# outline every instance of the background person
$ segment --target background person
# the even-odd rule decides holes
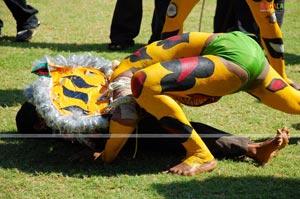
[[[256,1],[250,0],[245,0],[250,10],[255,21],[259,28],[261,40],[261,44],[265,51],[269,61],[271,65],[287,82],[297,89],[300,89],[300,85],[295,83],[287,77],[285,69],[284,53],[284,49],[282,33],[280,28],[277,22],[276,15],[274,9],[274,0],[271,1],[267,0]],[[183,33],[183,26],[184,22],[193,8],[200,0],[191,0],[187,1],[179,0],[171,0],[166,13],[165,25],[164,25],[162,33],[162,39],[167,38],[171,36]]]
[[[110,36],[111,42],[108,46],[108,50],[124,50],[135,45],[134,38],[139,34],[143,13],[143,5],[142,0],[117,0],[115,7],[111,24],[110,32]],[[160,39],[160,35],[164,24],[165,13],[169,3],[169,0],[154,0],[155,8],[153,14],[152,22],[151,26],[152,34],[148,42],[149,43]]]
[[[36,16],[38,12],[38,10],[31,6],[27,4],[26,0],[4,0],[5,3],[11,12],[16,22],[17,27],[15,28],[17,29],[16,40],[17,41],[21,42],[28,41],[33,37],[36,31],[36,28],[41,24]],[[0,35],[1,33],[1,23],[0,25]],[[3,28],[3,24],[2,22],[2,26]]]
[[[235,31],[239,31],[244,32],[248,34],[252,37],[261,45],[260,39],[260,33],[259,28],[256,22],[246,1],[226,0],[217,0],[215,13],[214,18],[214,31],[215,33]],[[274,0],[274,7],[277,21],[279,26],[281,27],[283,22],[284,12],[284,0]]]

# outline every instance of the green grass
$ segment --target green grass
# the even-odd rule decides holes
[[[288,146],[280,152],[276,158],[263,167],[258,167],[250,160],[239,162],[224,160],[218,162],[218,167],[214,172],[188,177],[161,174],[160,172],[180,160],[182,154],[174,153],[167,151],[150,151],[139,148],[136,159],[132,158],[135,149],[130,145],[124,150],[114,164],[108,165],[93,161],[81,162],[72,162],[67,158],[81,150],[80,146],[58,140],[0,139],[0,198],[31,198],[167,198],[295,198],[299,196],[300,178],[300,152],[299,148],[300,126],[300,116],[290,115],[273,110],[263,105],[252,97],[244,93],[240,93],[223,98],[219,103],[197,108],[184,108],[191,120],[203,122],[226,131],[256,139],[261,139],[274,134],[277,129],[285,125],[290,128],[293,138]],[[20,106],[25,100],[22,93],[25,86],[33,82],[37,78],[30,73],[34,61],[40,59],[45,55],[55,56],[59,54],[65,55],[89,53],[109,59],[120,59],[128,55],[142,45],[146,44],[150,36],[150,29],[153,7],[153,0],[144,0],[144,15],[140,33],[136,40],[137,46],[123,52],[110,52],[105,49],[109,41],[109,29],[115,1],[107,0],[98,1],[60,0],[32,0],[27,1],[39,10],[39,17],[41,24],[35,37],[30,43],[14,43],[15,29],[15,22],[2,0],[0,4],[0,17],[4,22],[3,32],[4,36],[0,42],[0,134],[16,133],[15,117]],[[300,83],[300,43],[299,38],[300,26],[298,22],[300,7],[297,0],[286,1],[286,13],[282,29],[284,36],[286,53],[287,73],[292,79]],[[212,25],[215,1],[206,1],[201,31],[212,32]],[[194,9],[185,24],[185,31],[198,31],[201,2]]]

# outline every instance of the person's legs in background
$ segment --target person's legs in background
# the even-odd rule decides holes
[[[234,12],[235,12],[232,0],[225,0],[227,1],[221,0],[217,0],[216,5],[215,13],[213,23],[214,33],[225,32],[227,32],[231,30],[235,25],[235,16]]]
[[[112,20],[110,32],[110,36],[111,42],[108,46],[108,50],[124,50],[130,47],[134,46],[134,38],[139,34],[141,23],[143,11],[142,4],[142,0],[128,0],[130,1],[122,0],[117,0]]]
[[[285,0],[274,0],[275,13],[277,20],[278,25],[281,27],[283,22],[284,14],[284,8]]]
[[[16,41],[28,41],[33,37],[35,33],[35,29],[40,25],[39,21],[36,15],[38,12],[38,10],[29,5],[27,5],[26,0],[4,0],[5,3],[11,12],[16,21],[17,29]]]
[[[3,26],[3,22],[0,18],[0,38],[2,37],[2,33],[1,30]]]
[[[155,8],[153,14],[152,22],[151,26],[152,30],[152,34],[148,42],[148,44],[161,39],[161,34],[165,21],[166,12],[169,4],[170,0],[155,0]]]

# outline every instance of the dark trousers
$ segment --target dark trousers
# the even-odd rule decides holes
[[[237,0],[217,0],[217,4],[214,19],[214,32],[227,32],[237,30],[259,35],[259,29],[254,19],[249,7],[245,1]],[[285,0],[274,0],[275,12],[278,24],[281,26],[283,21],[284,11],[284,4]]]
[[[112,42],[120,43],[128,41],[132,41],[139,33],[142,19],[143,11],[143,7],[142,0],[117,0],[114,11],[111,25],[110,34],[110,38]],[[152,42],[160,39],[160,34],[162,30],[165,18],[165,14],[170,0],[155,0],[155,9],[153,13],[152,24],[151,23],[152,33],[149,42]]]
[[[191,122],[191,124],[196,131],[200,136],[211,152],[216,158],[238,158],[246,155],[248,148],[248,143],[253,143],[249,139],[233,135],[204,124],[195,122]],[[157,119],[149,114],[145,114],[146,116],[142,118],[139,122],[138,128],[136,129],[139,139],[139,148],[163,151],[164,150],[170,150],[173,152],[186,152],[181,144],[183,138],[170,138],[176,136],[173,136],[167,131],[161,127]],[[46,133],[53,133],[52,129],[40,124],[42,120],[37,114],[35,106],[27,102],[26,101],[16,115],[16,123],[19,133],[32,133],[30,134],[39,133],[37,134]],[[89,140],[93,142],[93,148],[103,149],[106,139],[96,138]],[[135,139],[136,135],[132,135],[133,139],[129,139],[126,145],[130,147],[135,146]],[[157,134],[154,136],[143,136],[143,134]],[[41,129],[37,131],[36,126],[41,126]],[[103,134],[108,133],[108,128],[106,133],[103,128]],[[171,135],[166,137],[161,135]]]
[[[204,124],[196,122],[191,122],[191,124],[196,131],[200,136],[211,152],[216,158],[238,158],[246,155],[248,148],[248,144],[253,142],[247,138],[242,137],[233,135],[225,132]],[[160,127],[159,123],[153,116],[147,115],[148,116],[140,120],[138,128],[138,133],[141,138],[139,142],[141,147],[145,147],[150,148],[153,150],[183,150],[181,143],[182,139],[172,138],[159,138],[159,134],[167,135],[169,134],[167,131]],[[157,134],[158,138],[143,138],[142,134]],[[169,136],[172,137],[172,135]]]
[[[155,0],[155,8],[153,14],[152,22],[151,26],[152,30],[152,34],[148,42],[149,44],[153,42],[161,39],[161,34],[165,21],[166,13],[170,0]]]
[[[11,12],[16,21],[17,25],[17,32],[23,30],[27,29],[36,28],[38,23],[38,20],[36,16],[35,16],[38,12],[38,10],[29,5],[26,4],[26,0],[4,0],[5,3]]]

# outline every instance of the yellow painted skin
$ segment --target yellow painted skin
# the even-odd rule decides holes
[[[246,0],[247,3],[260,30],[261,42],[266,52],[269,61],[272,67],[290,84],[293,82],[289,79],[288,80],[285,70],[285,63],[283,55],[284,49],[281,29],[280,28],[276,20],[275,12],[274,7],[274,1],[266,0]],[[200,0],[190,0],[186,1],[182,0],[171,0],[170,5],[168,9],[162,33],[162,40],[170,36],[170,35],[179,34],[183,33],[183,26],[184,22],[193,8]]]
[[[161,46],[158,51],[154,50],[151,51],[152,59],[144,59],[140,61],[134,62],[134,63],[130,61],[130,58],[124,59],[114,72],[111,77],[111,82],[116,81],[120,78],[125,76],[131,78],[134,73],[139,70],[159,62],[166,60],[178,59],[183,55],[187,57],[191,56],[195,56],[200,54],[203,48],[208,37],[212,35],[211,33],[199,33],[192,38],[196,41],[192,43],[183,43],[178,45],[176,49],[169,50],[166,54]],[[127,142],[128,137],[123,137],[116,139],[112,138],[107,141],[105,148],[101,156],[104,162],[112,162],[117,156],[122,147]],[[125,121],[119,117],[115,120],[113,116],[110,123],[110,134],[131,134],[136,127],[137,121]],[[149,49],[155,49],[157,48],[156,44],[157,42],[148,45]],[[188,47],[188,49],[185,48]]]
[[[292,87],[270,66],[266,60],[261,72],[256,79],[250,81],[250,85],[244,89],[244,86],[248,83],[250,74],[242,67],[221,57],[214,55],[203,55],[201,54],[207,45],[217,37],[217,34],[192,32],[192,33],[176,36],[169,38],[167,44],[172,43],[172,45],[161,45],[164,41],[155,42],[138,50],[138,51],[122,61],[112,76],[111,81],[116,81],[121,77],[131,77],[131,90],[139,106],[143,108],[158,119],[163,127],[175,134],[182,134],[186,139],[182,139],[182,144],[186,150],[186,157],[183,162],[171,168],[169,171],[177,174],[186,175],[192,175],[201,172],[201,166],[214,160],[213,156],[197,133],[192,127],[178,102],[189,105],[198,106],[217,101],[223,96],[243,90],[251,94],[259,99],[265,104],[275,109],[292,114],[300,114],[300,92]],[[106,162],[112,162],[129,137],[115,139],[114,137],[109,139],[102,154],[102,159]],[[136,126],[136,120],[130,123],[115,119],[110,125],[110,134],[131,134]],[[194,68],[193,70],[189,71],[190,68]],[[201,65],[195,66],[195,63]],[[214,169],[214,165],[210,170]],[[176,78],[172,77],[174,74]]]

